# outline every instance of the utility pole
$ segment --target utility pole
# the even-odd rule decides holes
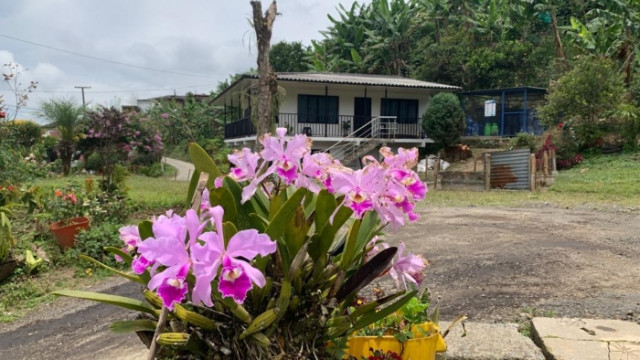
[[[82,99],[83,109],[86,105],[85,100],[85,89],[91,89],[91,87],[89,86],[75,86],[75,88],[77,88],[81,89],[82,95]]]

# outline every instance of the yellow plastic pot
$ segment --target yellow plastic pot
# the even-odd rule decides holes
[[[375,350],[390,351],[400,354],[403,360],[435,360],[437,352],[441,352],[446,351],[446,344],[436,324],[429,322],[412,327],[415,338],[401,343],[392,336],[353,336],[348,338],[347,345],[347,354],[345,357],[353,356],[357,359],[361,359],[361,356],[367,357],[372,355],[371,348]],[[427,332],[432,334],[425,337],[420,337]]]

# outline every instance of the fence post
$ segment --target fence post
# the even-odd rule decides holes
[[[473,157],[474,161],[474,168],[473,172],[476,173],[477,171],[477,163],[479,156],[474,155]]]
[[[438,188],[438,179],[440,168],[440,158],[438,157],[437,156],[434,160],[434,187],[433,185],[434,190],[437,190]]]
[[[531,176],[530,183],[530,187],[532,192],[535,191],[536,187],[536,161],[535,154],[531,154],[530,157]]]
[[[485,179],[485,191],[490,191],[491,187],[491,154],[489,153],[485,153],[484,156]]]
[[[550,158],[551,156],[551,165],[552,175],[556,175],[557,173],[556,154],[555,150],[553,149],[549,150],[551,151]]]
[[[549,176],[549,153],[548,151],[544,151],[543,154],[543,177],[544,185],[547,185],[547,179]]]

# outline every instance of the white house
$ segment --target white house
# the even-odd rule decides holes
[[[408,147],[423,146],[433,141],[422,131],[421,118],[428,105],[430,97],[439,92],[446,91],[460,91],[459,87],[393,76],[337,73],[277,73],[278,85],[282,92],[279,99],[279,113],[276,120],[279,127],[287,127],[290,134],[306,134],[312,137],[314,150],[325,150],[336,144],[352,143],[354,147],[363,147],[363,143],[370,143],[370,150],[379,145]],[[236,81],[227,89],[212,100],[212,104],[224,107],[227,121],[225,125],[225,142],[235,147],[244,146],[251,146],[256,139],[256,132],[251,120],[251,95],[256,93],[258,78],[257,74],[246,74]]]

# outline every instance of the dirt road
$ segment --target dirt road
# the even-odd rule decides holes
[[[513,321],[520,313],[535,311],[536,315],[623,319],[640,320],[640,212],[606,212],[549,208],[429,208],[420,209],[421,218],[418,222],[407,227],[394,238],[405,243],[412,251],[423,254],[431,263],[427,273],[426,282],[434,297],[440,297],[440,308],[444,318],[449,318],[466,313],[473,320]]]
[[[434,297],[439,299],[443,319],[450,319],[459,314],[468,314],[472,320],[508,322],[517,321],[521,314],[534,312],[539,315],[640,320],[640,212],[607,212],[584,210],[568,210],[550,207],[538,208],[438,208],[420,207],[420,221],[404,228],[400,233],[388,237],[394,241],[404,241],[411,251],[423,254],[431,262],[425,281]],[[111,321],[133,317],[131,312],[104,305],[88,305],[80,300],[59,299],[12,325],[0,324],[0,359],[114,359],[125,360],[144,357],[144,349],[135,336],[109,334],[108,325]],[[127,296],[139,296],[139,287],[130,283],[117,287],[118,292]],[[82,306],[82,310],[74,313],[74,308]]]

